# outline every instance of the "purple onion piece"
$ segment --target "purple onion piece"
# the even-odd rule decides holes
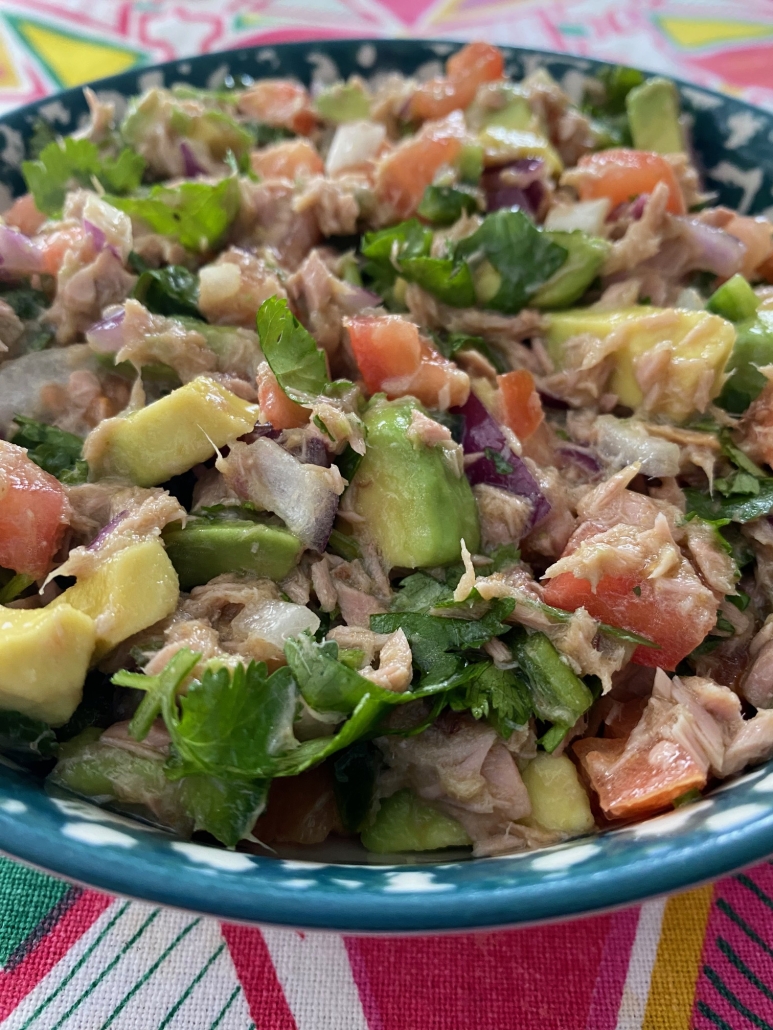
[[[97,251],[101,251],[106,246],[106,235],[102,229],[87,219],[84,219],[82,224],[84,229],[91,238]]]
[[[464,415],[464,428],[462,440],[463,449],[466,454],[485,453],[466,468],[467,478],[473,486],[481,483],[507,490],[515,495],[527,498],[532,504],[531,528],[544,519],[551,512],[551,505],[542,493],[537,482],[522,459],[512,452],[501,429],[480,400],[473,393],[462,408],[453,409],[453,413]],[[510,468],[510,472],[498,471],[494,460],[485,455],[486,450],[496,453]]]
[[[180,149],[183,160],[184,170],[185,177],[194,178],[204,173],[205,169],[200,165],[188,143],[183,140],[180,144]]]
[[[485,194],[487,211],[520,208],[533,218],[537,215],[545,196],[544,176],[545,172],[544,162],[538,158],[524,158],[500,167],[486,169],[481,178],[480,185]]]
[[[298,458],[304,463],[324,467],[330,467],[331,461],[330,456],[323,440],[318,437],[312,436],[305,440],[303,448]]]
[[[40,252],[33,242],[23,234],[6,226],[0,226],[0,268],[12,275],[24,275],[42,271],[42,257]]]
[[[365,308],[381,306],[382,300],[378,294],[352,284],[344,283],[342,288],[337,289],[336,301],[347,314],[355,314]]]
[[[124,510],[117,515],[101,529],[93,540],[88,544],[86,549],[90,551],[98,550],[105,540],[110,534],[123,520],[128,514],[128,510]]]
[[[696,219],[676,216],[673,221],[678,229],[680,241],[689,248],[689,267],[711,272],[723,278],[729,278],[737,272],[741,270],[746,252],[746,246],[741,240],[719,228],[708,225]]]
[[[602,470],[602,465],[594,453],[588,449],[575,444],[566,444],[561,446],[557,449],[558,453],[568,461],[582,469],[584,471],[594,475],[600,474]]]
[[[123,324],[125,317],[125,312],[123,308],[95,324],[85,332],[86,340],[93,350],[99,353],[117,353],[124,345],[124,333]]]

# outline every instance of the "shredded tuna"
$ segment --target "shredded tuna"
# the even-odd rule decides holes
[[[398,629],[385,640],[380,648],[378,669],[367,667],[361,670],[361,674],[376,685],[395,692],[401,692],[407,689],[411,682],[413,674],[411,649],[405,634],[402,629]]]
[[[199,274],[199,294],[198,305],[205,318],[212,324],[241,326],[254,330],[256,313],[263,301],[272,296],[286,297],[276,266],[265,259],[236,246],[225,251],[211,264],[204,267]]]
[[[528,499],[520,497],[502,489],[485,484],[478,484],[473,489],[478,508],[481,530],[482,543],[484,550],[489,550],[505,544],[518,544],[531,522],[533,509]]]

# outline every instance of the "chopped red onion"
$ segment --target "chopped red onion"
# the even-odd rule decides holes
[[[480,185],[486,195],[486,209],[490,212],[502,209],[521,208],[532,217],[536,216],[545,196],[544,176],[546,172],[544,160],[538,158],[523,158],[499,167],[486,169],[481,178]]]
[[[24,275],[43,271],[41,252],[27,236],[7,226],[0,226],[0,270],[16,275]]]
[[[205,169],[198,162],[191,147],[185,141],[181,141],[180,146],[180,151],[183,159],[184,171],[185,176],[189,178],[194,178],[205,173]]]
[[[83,227],[91,238],[97,251],[101,251],[106,246],[106,236],[103,230],[92,222],[86,219],[82,221]]]
[[[124,337],[123,324],[125,317],[125,310],[121,308],[94,325],[86,331],[86,339],[91,348],[98,353],[116,353],[124,346]]]
[[[601,473],[602,469],[601,463],[591,450],[574,444],[565,444],[557,448],[557,452],[562,458],[586,472],[592,475],[597,475]]]
[[[102,528],[91,542],[87,546],[87,550],[92,551],[97,550],[104,542],[107,537],[124,519],[129,514],[128,510],[124,510],[117,515]]]
[[[529,529],[541,521],[550,513],[551,507],[524,461],[512,452],[501,429],[480,400],[472,392],[464,407],[453,409],[453,413],[464,415],[464,427],[462,439],[463,450],[466,454],[485,453],[465,469],[471,485],[484,484],[491,485],[528,499],[533,506]],[[498,471],[494,454],[510,467],[510,471]],[[490,458],[485,451],[493,452]]]
[[[678,231],[677,242],[683,244],[683,263],[684,271],[679,271],[680,275],[693,270],[708,271],[724,279],[729,277],[741,270],[746,252],[746,246],[741,240],[723,230],[706,224],[696,219],[676,216],[672,218],[672,228]]]

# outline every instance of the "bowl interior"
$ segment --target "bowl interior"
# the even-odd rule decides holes
[[[266,856],[224,850],[179,840],[159,829],[63,794],[46,793],[35,778],[0,758],[0,850],[64,876],[102,889],[234,919],[298,926],[368,932],[430,931],[505,925],[564,917],[633,901],[709,879],[773,852],[773,762],[734,779],[698,803],[648,821],[534,853],[473,861],[457,851],[430,858],[404,855],[387,862],[343,841]],[[115,101],[119,112],[129,97],[151,86],[184,82],[208,88],[225,80],[283,76],[330,81],[356,73],[367,77],[396,70],[407,74],[441,61],[459,44],[405,40],[339,41],[240,49],[132,71],[97,83],[96,92]],[[717,192],[718,201],[746,213],[773,213],[773,115],[731,98],[681,83],[682,104],[691,124],[696,158],[709,189]],[[87,118],[87,106],[79,88],[0,117],[0,182],[12,197],[24,190],[19,170],[29,136],[40,118],[62,133],[72,132]],[[516,78],[543,66],[576,96],[583,74],[592,74],[604,64],[581,58],[506,48],[508,74]]]

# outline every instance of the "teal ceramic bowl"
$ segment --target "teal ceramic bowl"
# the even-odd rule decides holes
[[[773,853],[773,762],[728,782],[700,802],[644,822],[534,853],[478,860],[454,853],[432,863],[419,856],[397,856],[393,864],[378,863],[365,853],[334,844],[290,856],[253,855],[179,840],[163,831],[70,797],[48,795],[34,778],[4,762],[0,767],[0,849],[11,856],[95,888],[235,920],[353,932],[431,932],[505,926],[563,918],[630,903],[711,879]],[[353,41],[345,40],[236,50],[132,71],[100,82],[96,90],[127,98],[152,84],[187,82],[204,87],[228,74],[238,77],[294,76],[308,82],[315,68],[337,69],[342,76],[392,70],[408,73],[455,50],[457,44],[426,41]],[[709,189],[716,190],[722,202],[743,212],[762,213],[773,204],[773,116],[730,98],[681,83],[682,103],[691,120],[694,144]],[[0,179],[14,194],[23,188],[18,170],[33,123],[42,116],[60,132],[73,131],[87,115],[86,104],[78,88],[0,118]],[[508,72],[517,78],[544,65],[571,92],[580,74],[598,70],[599,63],[568,56],[505,48]]]

